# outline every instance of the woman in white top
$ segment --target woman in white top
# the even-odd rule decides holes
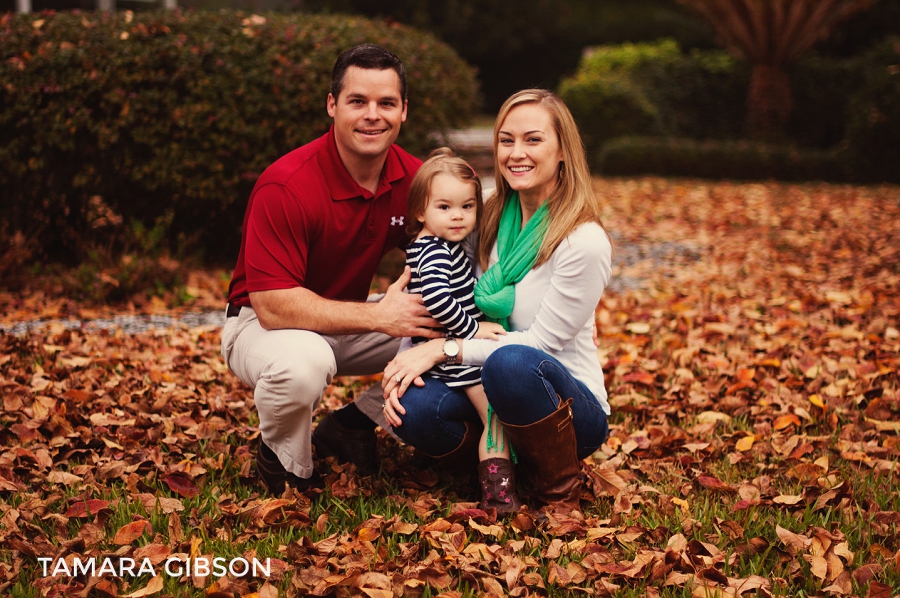
[[[611,245],[602,226],[581,139],[570,112],[556,94],[535,88],[514,93],[501,107],[494,129],[496,191],[484,206],[477,265],[484,271],[476,289],[476,302],[482,312],[505,326],[509,332],[498,340],[435,339],[398,354],[384,371],[385,418],[400,438],[425,453],[439,458],[471,451],[480,435],[481,420],[464,393],[422,374],[440,362],[483,366],[482,381],[493,412],[501,425],[495,431],[496,446],[509,440],[518,456],[519,470],[531,479],[536,501],[556,508],[577,509],[581,490],[580,462],[603,444],[608,432],[609,404],[592,334],[594,312],[611,274]],[[512,468],[507,472],[481,473],[483,487],[500,492],[512,481]]]

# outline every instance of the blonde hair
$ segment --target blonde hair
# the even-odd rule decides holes
[[[411,184],[408,199],[408,212],[406,232],[413,236],[419,233],[424,225],[417,219],[424,214],[429,200],[432,181],[438,174],[446,173],[463,182],[474,184],[476,204],[476,220],[481,221],[483,207],[481,182],[474,170],[466,161],[456,155],[450,148],[442,147],[433,151],[418,170]]]
[[[602,227],[600,206],[593,193],[591,177],[586,158],[584,146],[573,117],[563,101],[552,92],[542,89],[526,89],[516,93],[506,100],[498,112],[493,131],[493,144],[496,190],[485,203],[484,215],[481,221],[478,260],[485,271],[488,266],[491,250],[497,239],[503,205],[513,192],[502,173],[498,159],[499,131],[511,110],[523,105],[536,104],[545,108],[551,117],[563,157],[558,168],[558,183],[548,199],[548,226],[536,258],[534,268],[546,262],[561,242],[577,227],[586,222],[596,222]]]

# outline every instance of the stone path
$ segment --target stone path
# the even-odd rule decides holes
[[[493,129],[484,127],[474,127],[470,128],[451,131],[443,138],[438,141],[450,147],[469,162],[482,179],[482,187],[484,198],[489,197],[496,187],[493,175],[494,166],[493,161]]]

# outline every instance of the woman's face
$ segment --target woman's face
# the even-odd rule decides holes
[[[563,158],[562,153],[551,115],[544,107],[538,104],[523,104],[511,110],[501,125],[498,137],[498,145],[495,149],[502,176],[513,190],[517,191],[523,199],[531,198],[541,202],[547,199],[557,185],[559,165]]]

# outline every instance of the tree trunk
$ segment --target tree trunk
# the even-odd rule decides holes
[[[781,67],[765,65],[754,65],[752,69],[748,99],[748,132],[751,137],[767,139],[777,139],[783,136],[786,123],[793,107],[792,93],[789,76]]]

